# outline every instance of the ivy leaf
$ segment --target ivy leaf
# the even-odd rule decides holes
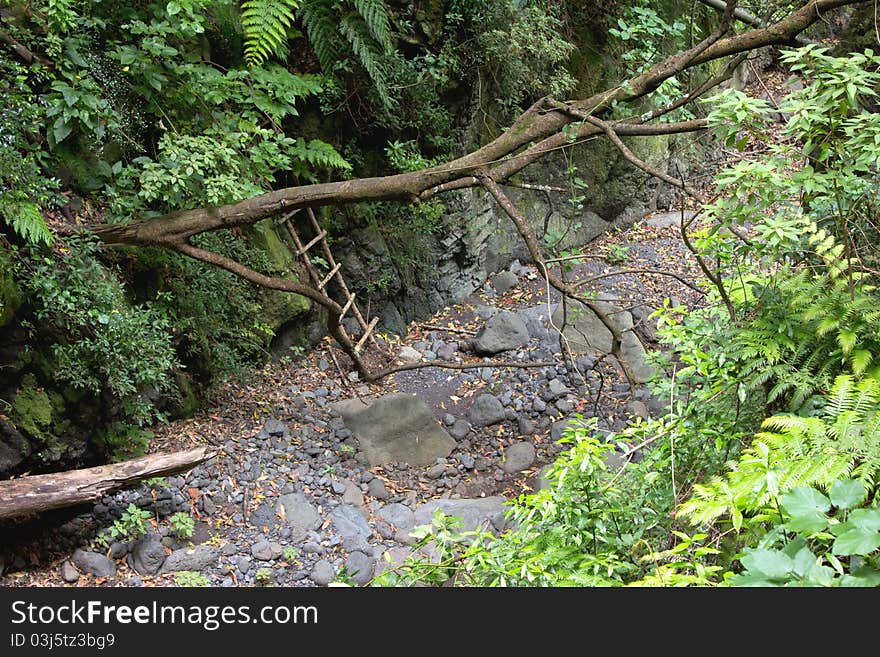
[[[794,519],[801,516],[814,516],[817,514],[823,514],[829,511],[831,507],[831,502],[825,495],[811,487],[801,486],[794,489],[782,497],[782,506]]]
[[[852,509],[862,504],[866,498],[867,492],[863,484],[854,480],[849,479],[835,481],[829,491],[829,496],[832,503],[835,507],[845,510]]]
[[[769,579],[781,579],[786,577],[794,568],[794,560],[780,551],[764,549],[758,549],[750,552],[740,560],[747,570],[755,572],[764,576]]]

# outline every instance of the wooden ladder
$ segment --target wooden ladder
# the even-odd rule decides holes
[[[295,256],[302,260],[313,286],[320,292],[332,281],[336,282],[344,299],[340,319],[341,330],[346,331],[341,322],[348,312],[352,313],[362,330],[362,334],[356,344],[353,339],[355,353],[359,354],[362,347],[368,341],[377,349],[381,349],[372,334],[380,318],[375,317],[368,323],[355,302],[356,293],[351,293],[341,273],[341,263],[336,262],[326,240],[328,233],[319,225],[312,208],[305,208],[315,235],[309,242],[303,243],[291,219],[304,208],[298,208],[285,215],[282,219],[292,238],[297,249]],[[329,267],[329,272],[323,275],[314,266],[308,252],[319,243],[322,248],[324,257]]]

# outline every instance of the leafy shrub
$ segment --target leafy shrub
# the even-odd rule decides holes
[[[195,524],[194,519],[188,514],[184,512],[177,512],[168,517],[169,527],[172,533],[179,538],[184,539],[190,539],[193,535]]]

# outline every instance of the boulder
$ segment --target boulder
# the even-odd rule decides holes
[[[463,531],[486,530],[491,530],[501,531],[506,528],[507,522],[504,516],[506,499],[500,496],[482,498],[466,499],[445,499],[433,500],[421,505],[415,510],[414,519],[415,527],[432,523],[434,512],[438,509],[447,515],[460,517],[462,521],[462,527]]]
[[[166,559],[167,555],[165,548],[161,543],[159,537],[155,535],[151,535],[142,538],[135,542],[128,559],[129,565],[138,573],[144,575],[154,575],[160,570]]]
[[[491,394],[484,393],[478,396],[472,403],[468,411],[468,417],[471,424],[477,427],[481,427],[488,426],[502,422],[505,418],[505,411],[501,401]]]
[[[414,466],[423,466],[433,464],[437,458],[443,458],[449,455],[456,445],[455,440],[439,425],[429,407],[420,399],[413,395],[400,393],[382,396],[364,409],[352,411],[348,408],[341,408],[340,412],[347,426],[357,438],[369,468],[393,462],[404,462]]]
[[[173,551],[166,559],[160,570],[160,574],[182,571],[198,571],[215,564],[219,556],[218,549],[205,545],[199,545],[192,548],[183,548]]]
[[[505,472],[509,474],[520,472],[529,468],[534,462],[536,458],[536,453],[534,445],[530,442],[524,441],[512,445],[505,450],[505,458],[502,467]]]
[[[499,294],[503,294],[518,284],[519,280],[515,273],[508,271],[502,271],[494,276],[491,282],[492,286]]]
[[[315,530],[320,526],[322,520],[317,510],[301,492],[282,495],[279,499],[276,508],[277,515],[283,518],[291,531],[290,539],[294,542],[304,540],[310,531]]]
[[[475,353],[479,355],[490,355],[524,346],[529,342],[529,332],[524,322],[519,316],[507,311],[502,311],[490,318],[472,341],[472,346]]]
[[[110,577],[116,575],[116,568],[114,562],[103,554],[77,549],[72,556],[72,561],[75,567],[81,572],[91,574],[97,577]]]

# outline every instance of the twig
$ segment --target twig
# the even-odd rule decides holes
[[[691,289],[705,296],[705,292],[677,273],[671,272],[664,270],[647,268],[645,269],[627,269],[614,271],[589,277],[575,283],[576,288],[601,279],[619,275],[640,273],[662,275],[674,278]]]
[[[469,329],[450,327],[445,327],[437,325],[429,324],[422,324],[421,328],[432,330],[437,330],[441,331],[452,332],[470,335],[476,335],[476,331]]]
[[[370,382],[398,372],[433,367],[461,370],[485,368],[530,368],[556,366],[556,361],[540,361],[532,362],[510,361],[486,361],[475,363],[458,363],[442,360],[411,363],[390,367],[370,375]]]

